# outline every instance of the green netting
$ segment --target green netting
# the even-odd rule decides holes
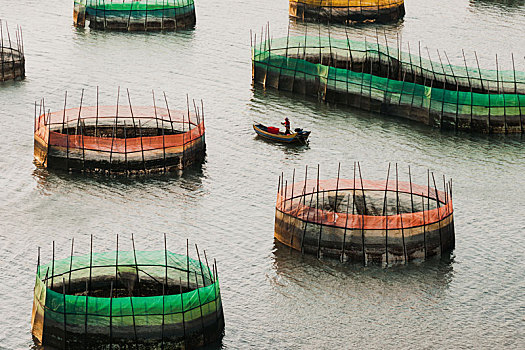
[[[35,290],[35,297],[44,309],[45,317],[61,324],[66,322],[68,326],[82,325],[95,326],[109,326],[111,320],[113,327],[134,325],[141,326],[182,323],[183,319],[187,323],[215,312],[220,302],[220,291],[218,279],[214,281],[210,269],[200,262],[175,253],[160,251],[137,251],[135,256],[134,252],[121,252],[117,252],[97,253],[90,256],[77,256],[48,263],[38,267]],[[91,272],[92,278],[114,278],[118,259],[118,272],[138,273],[140,279],[154,279],[164,282],[166,274],[170,283],[181,281],[184,285],[189,282],[195,289],[189,292],[173,295],[141,297],[123,297],[113,298],[63,294],[50,289],[50,285],[61,285],[65,281],[88,281]],[[168,269],[166,269],[166,257]]]
[[[304,79],[306,85],[317,86],[317,93],[323,94],[330,93],[365,96],[372,100],[384,102],[390,105],[405,105],[421,107],[440,115],[449,114],[489,117],[500,116],[522,116],[525,109],[525,73],[511,70],[484,70],[439,63],[380,44],[330,38],[301,36],[275,39],[255,44],[252,50],[252,59],[257,72],[257,68],[263,68],[265,77],[255,79],[279,88],[279,82],[286,78],[293,82],[298,79]],[[364,70],[365,62],[372,62],[387,67],[397,65],[400,75],[410,73],[418,76],[420,80],[426,80],[426,84],[410,82],[398,77],[389,78],[370,73],[371,67]],[[348,68],[349,62],[361,64],[361,73]],[[341,64],[346,61],[346,67],[341,69]]]
[[[122,17],[136,17],[157,16],[172,17],[194,11],[194,0],[148,0],[120,2],[108,0],[76,0],[74,6],[82,6],[86,8],[86,14],[91,16]]]
[[[296,36],[288,38],[283,37],[257,43],[253,53],[255,62],[274,55],[293,57],[295,55],[305,55],[318,54],[337,56],[341,59],[347,58],[358,61],[366,58],[373,59],[386,65],[394,60],[400,62],[403,70],[411,71],[436,81],[444,81],[451,84],[470,85],[475,89],[485,89],[490,88],[493,93],[496,89],[509,93],[525,93],[525,72],[510,70],[499,70],[481,69],[450,64],[443,57],[441,61],[432,60],[422,57],[427,51],[417,47],[418,54],[401,51],[396,48],[376,43],[324,37],[304,36]]]

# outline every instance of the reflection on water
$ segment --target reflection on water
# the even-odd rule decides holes
[[[517,9],[521,7],[525,6],[525,0],[469,0],[470,6],[471,6],[477,9],[483,10],[484,9],[489,9],[501,11],[507,11],[511,13]]]
[[[84,174],[75,172],[69,173],[64,171],[47,169],[38,167],[33,171],[33,175],[38,185],[37,188],[43,194],[52,189],[57,190],[61,188],[67,188],[68,191],[79,191],[97,189],[102,192],[105,189],[117,192],[121,191],[126,192],[135,192],[134,188],[140,188],[141,191],[147,192],[162,192],[171,191],[174,184],[181,189],[187,191],[192,192],[201,190],[202,185],[203,171],[203,165],[196,165],[182,171],[170,172],[165,174],[159,173],[144,175],[128,176],[108,176],[103,174],[93,173],[88,173]]]
[[[403,294],[420,294],[423,285],[432,290],[446,290],[454,275],[453,271],[454,257],[452,253],[448,255],[406,265],[396,265],[385,268],[378,266],[370,266],[364,267],[358,263],[342,263],[335,259],[325,258],[319,259],[310,255],[304,255],[297,251],[288,247],[274,239],[273,259],[273,266],[277,275],[291,284],[296,283],[306,286],[314,286],[318,288],[331,289],[334,283],[343,283],[347,285],[358,285],[365,286],[369,294],[382,293],[385,284],[393,288],[403,290]],[[371,297],[367,294],[366,298]]]

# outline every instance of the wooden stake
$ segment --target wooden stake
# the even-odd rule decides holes
[[[167,99],[166,94],[167,93],[163,92],[164,97],[167,111],[170,122],[171,127],[172,131],[173,134],[174,132],[173,122],[171,117],[170,110],[169,108]],[[183,119],[183,133],[184,131],[184,117]]]
[[[386,265],[388,265],[388,219],[387,196],[389,180],[389,174],[391,165],[389,161],[387,172],[387,175],[385,187],[385,192],[383,206],[383,214],[382,212],[385,222],[385,257]]]
[[[140,138],[141,148],[142,160],[144,172],[145,173],[147,172],[146,168],[144,152],[143,142],[142,133],[141,122],[139,118],[139,130]]]
[[[113,294],[113,281],[111,281],[110,284],[110,297],[109,314],[109,318],[110,326],[109,324],[110,340],[110,349],[112,349],[113,334],[112,325],[112,312]]]
[[[71,286],[70,288],[71,282],[71,276],[73,260],[74,248],[74,238],[72,238],[71,242],[71,246],[70,263],[69,269],[68,286],[68,292],[71,293]]]
[[[90,262],[89,275],[89,279],[88,290],[86,295],[89,296],[90,291],[91,293],[92,285],[92,260],[93,242],[93,235],[90,235]]]
[[[134,234],[132,232],[132,244],[134,257],[135,265],[135,269],[137,281],[137,287],[138,291],[137,294],[140,295],[140,280],[139,276],[138,263],[136,253],[134,238]],[[132,292],[130,295],[131,298],[132,294]]]
[[[364,216],[368,214],[367,213],[366,200],[364,190],[363,183],[360,166],[360,162],[357,162],[359,173],[363,198],[364,212],[361,217],[362,217],[362,248],[363,253],[362,257],[363,261],[363,265],[366,266],[366,260],[365,243],[364,222]]]
[[[55,253],[55,241],[53,241],[52,244],[52,260],[51,277],[51,289],[53,290],[54,275],[54,271]]]
[[[67,336],[67,322],[66,318],[67,312],[66,308],[67,306],[66,299],[66,295],[65,280],[63,277],[63,284],[62,288],[63,292],[63,305],[64,303],[63,309],[64,335],[63,339],[64,341],[64,349],[68,349]]]
[[[66,112],[67,96],[67,89],[65,93],[64,105],[63,116],[62,125],[62,129],[61,133],[64,133],[65,122]],[[35,113],[36,111],[36,102],[35,104]]]

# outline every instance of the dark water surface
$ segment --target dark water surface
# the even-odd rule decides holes
[[[246,1],[198,1],[196,30],[173,33],[106,33],[72,28],[72,1],[0,0],[1,18],[23,26],[28,78],[21,82],[0,84],[0,349],[32,349],[30,325],[37,247],[42,246],[42,261],[51,259],[51,241],[57,241],[57,257],[68,256],[71,236],[75,238],[76,253],[88,253],[90,233],[95,235],[95,250],[114,250],[116,232],[121,234],[122,249],[131,249],[129,238],[133,232],[139,249],[163,249],[162,233],[168,233],[169,250],[183,252],[187,237],[218,260],[226,322],[224,348],[467,348],[525,348],[525,179],[524,138],[448,133],[396,119],[331,106],[252,86],[249,29],[259,30],[269,19],[274,37],[287,35],[287,0]],[[388,161],[403,163],[402,174],[406,179],[406,163],[412,166],[415,182],[426,183],[426,169],[454,178],[456,249],[450,261],[446,259],[390,268],[364,267],[299,256],[273,241],[274,207],[278,174],[283,170],[290,179],[292,169],[321,164],[321,176],[335,177],[339,160],[345,176],[351,176],[353,161],[361,160],[364,178],[384,179]],[[173,108],[185,108],[185,93],[205,101],[207,129],[207,160],[200,170],[188,171],[182,176],[144,178],[121,180],[52,173],[33,166],[33,102],[43,97],[51,110],[61,109],[65,90],[70,91],[70,103],[78,104],[81,88],[86,88],[85,103],[95,103],[95,85],[100,86],[104,103],[114,104],[117,86],[130,87],[133,104],[151,104],[150,90],[166,91]],[[525,40],[524,1],[406,0],[407,15],[402,23],[386,26],[359,26],[348,31],[353,38],[373,37],[377,28],[391,38],[402,32],[403,42],[421,40],[430,50],[446,50],[453,63],[460,64],[462,47],[470,58],[476,49],[483,67],[491,69],[497,52],[502,66],[510,67],[510,52],[514,52],[517,68],[524,70]],[[251,124],[253,120],[276,125],[285,115],[290,117],[293,125],[313,130],[309,148],[288,148],[255,139]],[[291,32],[305,32],[302,24],[292,24]],[[344,35],[343,26],[332,30],[334,36]]]

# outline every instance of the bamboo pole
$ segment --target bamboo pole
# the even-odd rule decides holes
[[[65,121],[66,114],[67,96],[67,89],[65,93],[64,105],[63,114],[62,125],[62,129],[61,133],[64,133]],[[35,113],[36,111],[36,103],[35,105]]]
[[[204,319],[202,307],[202,303],[201,298],[199,285],[198,280],[197,273],[198,272],[194,271],[196,284],[198,300],[200,312],[201,327],[201,331],[203,336],[203,343],[206,344],[206,335],[204,323]]]
[[[85,308],[84,312],[85,316],[85,322],[84,327],[85,325],[84,334],[84,349],[88,349],[88,309],[89,299],[88,295],[89,291],[88,286],[88,281],[86,281],[86,286],[85,295],[86,293],[85,300]]]
[[[90,238],[90,259],[89,276],[88,293],[85,295],[89,296],[90,291],[91,293],[92,285],[92,262],[93,244],[93,236],[91,233]],[[86,321],[87,323],[87,320]]]
[[[311,208],[312,202],[313,200],[315,187],[313,187],[312,190],[310,202],[308,211],[307,216],[304,227],[303,232],[301,243],[301,253],[304,254],[304,243],[307,226],[309,219]]]
[[[130,175],[128,159],[127,144],[127,125],[125,119],[124,122],[124,131],[123,129],[124,135],[124,152],[126,171],[126,175],[128,176]]]
[[[148,4],[148,0],[146,0],[145,3],[145,17],[144,26],[144,30],[147,31],[147,26]]]
[[[126,92],[127,90],[128,101],[130,109],[130,112],[132,120],[134,131],[134,137],[136,137],[136,126],[134,118],[134,114],[133,112],[131,103],[130,98],[129,90],[127,87]],[[140,123],[140,120],[139,121]]]
[[[55,242],[53,239],[52,244],[52,260],[51,277],[51,289],[53,290],[54,275],[54,271],[55,253]]]
[[[382,212],[385,222],[385,259],[387,267],[388,265],[388,219],[387,196],[389,180],[389,174],[391,165],[389,161],[387,172],[387,176],[385,186],[385,192],[383,204],[383,214]]]
[[[135,349],[139,349],[138,339],[136,327],[136,323],[134,310],[133,301],[133,297],[130,293],[130,297],[129,295],[131,309],[133,326],[134,335],[135,345]]]
[[[173,134],[174,132],[173,122],[171,117],[170,110],[169,108],[167,99],[166,94],[167,93],[163,92],[164,97],[167,111],[170,122],[171,127],[172,131]],[[183,133],[184,131],[184,117],[183,119]]]
[[[335,194],[334,209],[333,208],[334,215],[337,211],[337,207],[338,193],[339,187],[340,171],[340,167],[341,163],[339,161],[338,166],[338,170],[336,184],[336,192]]]
[[[162,285],[162,315],[161,334],[161,350],[164,350],[165,347],[164,342],[164,338],[165,318],[165,285],[167,282],[167,278]]]
[[[441,221],[441,215],[439,214],[440,204],[438,192],[435,180],[434,174],[432,172],[432,177],[434,185],[435,194],[436,198],[436,203],[438,211],[438,216],[439,222],[438,227],[439,227],[440,247],[440,254],[442,253],[443,249],[442,240],[443,240],[442,236]]]
[[[513,68],[514,84],[514,92],[516,96],[518,102],[520,121],[520,129],[522,134],[524,133],[524,129],[523,125],[521,108],[521,104],[518,93],[517,92],[517,84],[516,75],[515,64],[514,60],[513,53],[511,53],[512,63]]]
[[[318,241],[317,256],[319,259],[320,250],[320,246],[322,231],[322,216],[320,222],[319,217],[319,211],[320,213],[319,206],[319,189],[320,183],[319,185],[320,168],[319,163],[317,169],[317,173],[316,200],[316,221],[319,226],[319,234]]]
[[[208,261],[205,249],[203,252],[204,254],[206,264],[208,273],[209,275],[209,277],[212,283],[215,283],[215,281],[213,277],[212,276],[212,275]]]
[[[79,107],[79,111],[77,119],[77,123],[76,127],[75,134],[78,135],[78,131],[80,122],[81,114],[82,105],[83,101],[84,89],[82,89],[81,96],[81,98]]]
[[[163,148],[163,155],[164,173],[168,172],[167,171],[166,164],[166,154],[165,137],[164,122],[164,118],[162,118],[161,121],[162,134]],[[157,129],[159,128],[158,121],[157,113],[155,96],[154,94],[154,90],[152,90],[152,93],[154,108],[155,117]]]
[[[362,220],[361,224],[362,224],[362,252],[363,252],[362,257],[363,261],[363,265],[366,266],[366,260],[365,243],[364,222],[364,216],[367,215],[367,211],[366,202],[363,184],[363,181],[361,173],[360,162],[357,162],[359,173],[363,198],[364,211],[361,216]]]
[[[421,197],[422,203],[422,208],[423,208],[422,212],[423,222],[423,229],[424,247],[424,257],[426,260],[427,256],[427,251],[426,234],[426,230],[425,215],[424,196],[423,193]]]
[[[94,136],[97,137],[98,120],[99,116],[99,88],[97,85],[96,100],[96,120]]]
[[[112,139],[110,152],[110,156],[109,173],[111,176],[112,158],[113,148],[115,136],[117,130],[116,130],[118,123],[118,113],[119,105],[120,89],[120,85],[118,88],[117,100],[116,109],[115,121],[112,134]]]
[[[506,135],[508,132],[507,123],[506,108],[505,93],[503,83],[503,77],[502,80],[502,94],[503,101],[504,121],[504,131]],[[498,94],[500,94],[499,83],[499,70],[498,57],[496,53],[496,62],[497,82],[497,90]]]
[[[116,248],[115,267],[115,288],[118,289],[118,264],[119,246],[119,237],[117,233],[116,236]]]
[[[199,266],[201,271],[201,275],[203,283],[203,287],[206,287],[206,284],[204,274],[203,267],[199,252],[197,244],[195,244],[196,251],[199,262]]]
[[[462,54],[464,62],[466,75],[467,75],[467,79],[469,84],[470,94],[470,121],[469,126],[470,130],[472,128],[473,114],[473,89],[468,71],[468,67],[466,61],[466,60],[463,48],[462,50]]]
[[[402,218],[402,214],[400,211],[399,207],[400,203],[399,198],[399,188],[398,173],[397,162],[396,165],[396,209],[397,213],[400,217],[401,229],[402,236],[403,252],[404,262],[405,264],[408,262],[407,249],[406,251],[405,237],[403,223]]]
[[[187,271],[187,284],[188,292],[190,289],[190,276],[189,259],[189,241],[187,238],[186,243],[186,253]]]
[[[144,172],[145,173],[147,172],[146,168],[144,152],[143,139],[142,133],[141,122],[139,118],[139,128],[140,140],[141,148],[142,160]]]
[[[345,225],[344,231],[342,244],[341,251],[341,257],[340,259],[342,263],[344,260],[344,256],[346,241],[346,236],[348,224],[349,209],[350,197],[350,195],[347,202],[346,212]]]
[[[130,30],[130,26],[131,16],[133,8],[133,3],[134,3],[132,0],[131,4],[129,14],[127,25],[127,29],[128,31]]]
[[[110,327],[109,325],[110,339],[110,349],[114,348],[113,347],[113,332],[112,327],[113,325],[112,320],[113,316],[112,313],[113,295],[113,281],[111,281],[110,284],[110,298],[109,315]]]
[[[68,285],[68,292],[71,293],[71,274],[73,261],[74,247],[74,238],[72,238],[71,242],[71,246],[70,263],[69,268]]]
[[[182,279],[180,278],[179,288],[181,300],[181,307],[182,319],[183,327],[184,345],[185,343],[184,349],[187,349],[187,339],[186,334],[185,315],[184,304],[182,286]]]
[[[135,269],[137,281],[137,287],[138,291],[137,294],[140,295],[140,281],[139,274],[138,263],[136,253],[134,237],[134,236],[133,232],[131,236],[132,238],[132,243],[134,258],[135,265]],[[131,294],[130,296],[132,296],[132,291]]]
[[[63,277],[62,293],[63,291],[63,324],[64,334],[63,338],[64,344],[64,349],[68,349],[67,334],[67,322],[66,318],[67,312],[66,293],[65,280]]]
[[[411,210],[413,214],[414,212],[414,205],[413,194],[412,183],[411,170],[410,165],[408,166],[409,178],[410,193],[411,201]]]
[[[166,233],[164,233],[164,248],[165,266],[165,283],[164,283],[169,293],[169,289],[168,282],[169,284],[168,273],[168,266],[167,247],[167,240]],[[163,286],[163,291],[164,289],[164,284]]]

